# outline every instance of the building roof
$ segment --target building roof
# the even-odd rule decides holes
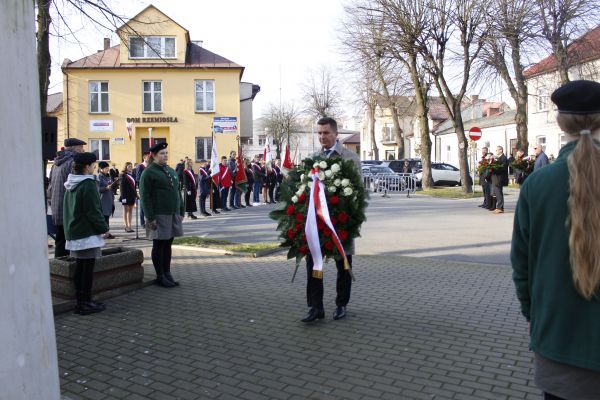
[[[513,124],[515,124],[516,110],[507,110],[505,112],[491,116],[464,121],[464,129],[466,133],[471,127],[478,127],[482,129]],[[435,135],[444,135],[454,133],[455,131],[450,120],[448,123],[440,124],[438,129],[435,133]]]
[[[47,98],[46,112],[49,114],[52,113],[59,111],[59,110],[62,106],[63,101],[62,92],[58,92],[60,93],[49,94]]]
[[[595,60],[600,58],[600,25],[594,29],[589,31],[584,35],[571,43],[567,48],[569,66],[571,66]],[[524,71],[524,75],[526,79],[556,71],[558,68],[558,64],[555,55],[552,54]]]
[[[67,59],[63,64],[63,69],[125,69],[180,68],[220,68],[245,69],[242,66],[224,57],[210,51],[194,43],[190,42],[187,47],[185,63],[175,63],[168,60],[152,63],[120,63],[120,45],[117,45],[103,51],[101,51],[73,62]]]
[[[148,9],[154,9],[160,13],[167,19],[179,26],[181,29],[185,31],[186,35],[189,34],[188,30],[172,19],[159,9],[152,4],[150,4],[145,8],[129,20],[129,21],[133,21],[137,20],[139,16],[144,14]],[[117,27],[117,32],[125,27],[128,27],[129,22],[126,22],[118,28]]]
[[[356,134],[352,134],[340,139],[340,142],[343,144],[360,144],[360,134],[358,133],[354,133]]]

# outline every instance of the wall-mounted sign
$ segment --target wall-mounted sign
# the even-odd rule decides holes
[[[178,122],[178,118],[176,117],[129,117],[125,119],[129,123],[176,123]]]
[[[111,138],[111,144],[114,145],[124,145],[125,143],[125,138]]]
[[[112,132],[113,130],[113,121],[111,120],[91,120],[89,121],[90,125],[90,131],[93,132]]]
[[[213,124],[213,128],[215,133],[237,133],[238,126],[237,125],[237,117],[214,117]]]

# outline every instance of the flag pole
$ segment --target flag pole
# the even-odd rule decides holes
[[[213,186],[212,171],[211,169],[210,183],[209,188],[210,186],[209,199],[209,204],[211,211],[216,210],[216,206],[214,209],[213,206]],[[212,156],[212,147],[214,144],[214,123],[211,123],[211,158]]]

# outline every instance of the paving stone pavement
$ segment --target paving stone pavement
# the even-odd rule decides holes
[[[107,311],[93,316],[59,315],[55,319],[62,393],[68,399],[158,399],[280,399],[285,400],[308,399],[541,399],[539,392],[532,384],[532,357],[527,348],[527,324],[520,315],[511,279],[510,266],[479,265],[397,256],[356,256],[354,261],[356,278],[346,320],[333,321],[335,274],[331,263],[325,266],[325,293],[326,319],[313,324],[304,324],[298,320],[305,314],[305,273],[302,265],[294,284],[290,283],[294,263],[279,255],[256,259],[203,254],[176,249],[173,261],[174,274],[182,284],[179,288],[168,289],[152,286],[107,301]]]

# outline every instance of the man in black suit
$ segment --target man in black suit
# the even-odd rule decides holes
[[[492,183],[493,193],[496,198],[496,208],[493,210],[494,214],[499,214],[504,213],[504,208],[503,187],[508,185],[508,161],[506,155],[504,155],[502,146],[496,146],[496,162],[502,163],[502,167],[493,171],[492,176]]]

